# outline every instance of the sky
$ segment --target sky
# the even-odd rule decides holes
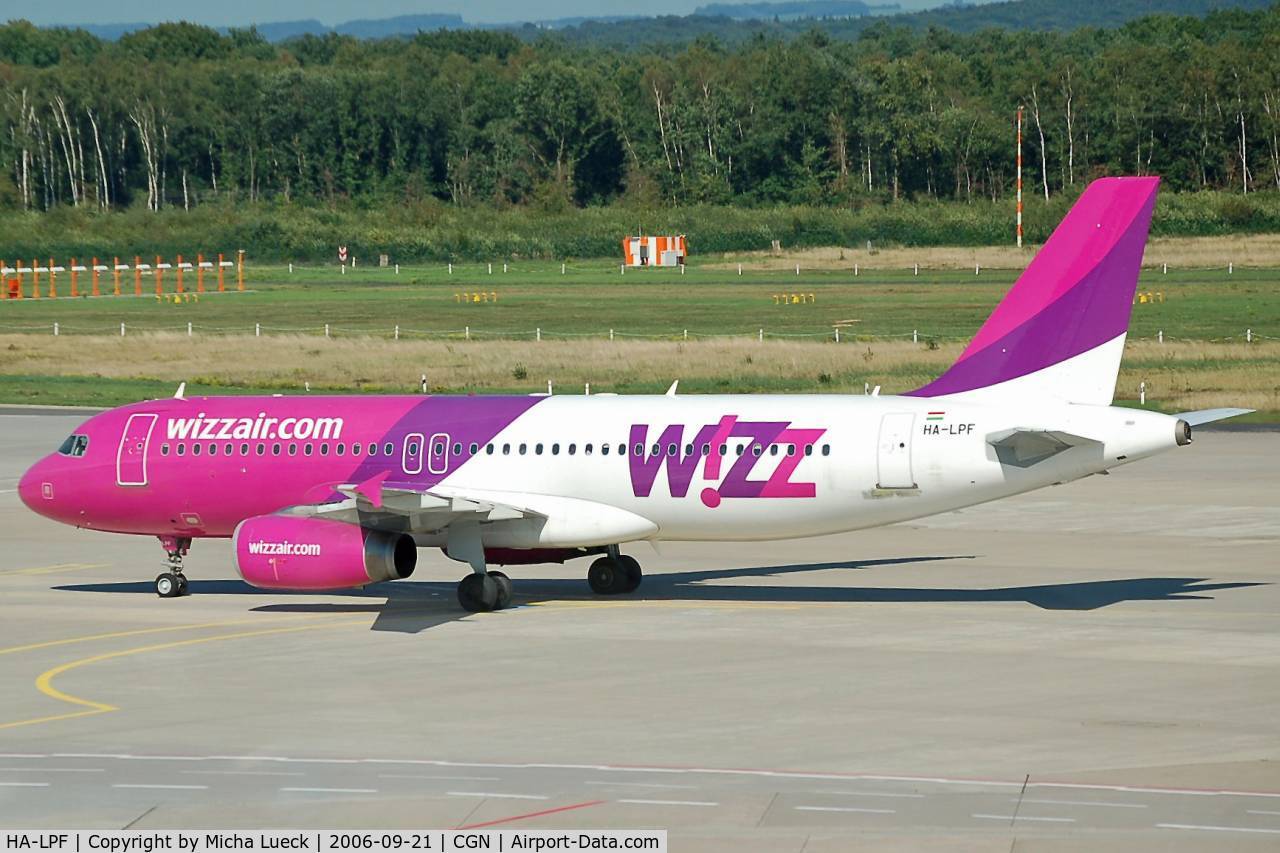
[[[181,19],[214,26],[243,26],[253,23],[307,19],[317,19],[328,26],[354,19],[375,19],[407,14],[457,13],[470,23],[482,23],[548,19],[582,15],[634,15],[639,11],[635,3],[627,0],[449,0],[220,0],[214,4],[204,0],[112,0],[108,4],[97,0],[0,0],[0,21],[21,17],[40,25],[84,23],[154,23]],[[641,7],[644,14],[686,14],[709,0],[650,0]],[[942,0],[897,0],[905,10],[938,5]],[[893,0],[868,0],[872,3]]]

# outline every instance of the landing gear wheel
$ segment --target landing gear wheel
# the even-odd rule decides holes
[[[588,573],[588,582],[593,592],[600,595],[613,595],[621,593],[627,590],[628,578],[627,572],[620,560],[615,560],[606,556],[598,559],[591,564]]]
[[[489,574],[479,574],[473,573],[463,578],[459,583],[457,593],[459,602],[464,609],[470,612],[490,612],[498,607],[499,597],[499,583]]]
[[[167,572],[158,575],[155,581],[155,586],[158,596],[164,598],[177,597],[180,593],[179,576]]]
[[[176,577],[178,584],[178,596],[188,596],[189,582],[185,575],[181,574],[177,574]]]
[[[502,572],[498,571],[491,571],[487,574],[496,582],[498,589],[498,599],[495,609],[504,609],[510,606],[512,599],[512,583],[509,577]]]
[[[637,560],[627,555],[620,555],[617,560],[621,568],[626,582],[620,592],[625,593],[633,592],[639,587],[643,576],[641,567]]]

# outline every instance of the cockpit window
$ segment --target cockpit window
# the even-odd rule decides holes
[[[58,453],[73,457],[80,457],[84,455],[87,449],[89,439],[87,435],[73,434],[64,441],[58,450]]]

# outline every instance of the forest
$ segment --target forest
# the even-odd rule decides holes
[[[761,35],[732,48],[705,36],[692,44],[621,51],[575,44],[553,34],[530,42],[508,32],[462,30],[375,41],[328,34],[270,44],[253,29],[224,32],[189,24],[162,24],[107,42],[77,30],[45,30],[17,21],[0,28],[0,210],[189,211],[204,206],[263,205],[367,209],[405,204],[565,213],[583,207],[674,209],[690,206],[861,208],[910,200],[976,204],[1006,199],[1013,192],[1015,115],[1022,106],[1026,193],[1030,199],[1072,197],[1092,177],[1108,174],[1159,174],[1169,191],[1215,191],[1243,196],[1280,189],[1280,7],[1279,3],[1263,10],[1217,10],[1204,17],[1149,15],[1116,28],[1045,32],[990,28],[968,33],[874,23],[847,41],[815,29],[789,40]]]

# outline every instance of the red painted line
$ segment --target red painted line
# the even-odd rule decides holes
[[[514,822],[552,814],[604,804],[606,800],[595,800],[528,813],[508,817],[494,820],[457,827],[460,830],[476,829]]]

